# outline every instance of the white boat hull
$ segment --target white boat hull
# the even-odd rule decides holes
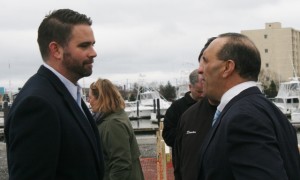
[[[295,112],[291,113],[291,117],[290,121],[293,126],[298,129],[300,128],[300,112],[298,111],[299,112]]]
[[[150,119],[152,113],[156,113],[157,111],[157,100],[159,100],[160,114],[161,116],[165,116],[166,110],[170,107],[171,103],[161,96],[158,91],[153,90],[149,90],[139,94],[137,99],[140,99],[137,101],[130,102],[126,102],[125,112],[127,112],[129,118],[132,119],[138,119],[145,118]],[[138,103],[138,107],[137,109],[137,105]]]
[[[150,107],[139,109],[139,113],[137,113],[137,108],[135,107],[127,107],[126,109],[125,107],[125,112],[127,113],[129,118],[132,119],[139,118],[143,118],[147,119],[151,118],[151,114],[157,114],[154,111],[153,107]],[[166,109],[160,109],[160,115],[163,116],[165,115]]]

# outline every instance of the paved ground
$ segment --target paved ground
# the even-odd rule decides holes
[[[137,140],[139,144],[140,149],[142,156],[141,161],[145,178],[147,180],[157,179],[157,168],[156,141],[156,137],[153,135],[137,135]],[[8,180],[7,168],[6,149],[5,143],[1,142],[0,143],[0,180]],[[173,170],[170,163],[169,163],[168,168],[168,180],[169,180],[173,179],[172,174]],[[298,131],[298,142],[300,145],[300,131]]]
[[[141,153],[141,157],[142,157],[141,161],[144,173],[145,173],[146,180],[150,180],[155,177],[157,177],[156,172],[157,171],[156,166],[157,162],[156,145],[156,136],[153,134],[140,134],[136,135],[139,146]],[[7,163],[6,150],[6,146],[4,142],[3,144],[3,138],[2,140],[0,136],[0,180],[8,180]],[[158,125],[152,124],[149,120],[143,121],[145,120],[141,120],[139,121],[133,121],[133,127],[136,128],[156,128],[157,126]],[[1,127],[2,119],[3,115],[1,111],[0,112],[0,125]],[[1,131],[3,128],[0,129]]]
[[[156,137],[153,135],[141,135],[137,136],[137,141],[138,141],[142,157],[141,160],[142,165],[146,180],[150,180],[155,179],[157,179],[153,177],[157,177],[157,170],[156,166],[157,162],[156,155]],[[1,142],[0,143],[0,180],[8,180],[7,166],[6,151],[6,147],[5,143]]]
[[[6,147],[5,143],[0,142],[0,180],[8,180],[7,167],[6,151]]]

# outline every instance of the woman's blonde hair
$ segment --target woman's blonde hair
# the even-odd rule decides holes
[[[95,106],[94,108],[97,109],[98,112],[107,113],[115,112],[121,109],[125,109],[125,103],[118,89],[113,85],[111,81],[107,79],[103,79],[99,78],[98,80],[90,85],[90,89],[92,94],[96,99]]]

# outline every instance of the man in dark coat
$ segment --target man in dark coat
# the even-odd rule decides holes
[[[164,140],[166,144],[172,148],[172,156],[174,156],[174,146],[177,130],[177,126],[180,118],[183,113],[192,105],[202,98],[203,95],[202,80],[203,79],[199,78],[198,69],[196,69],[190,73],[189,78],[190,83],[189,86],[190,91],[186,93],[185,92],[185,96],[173,102],[169,108],[167,110],[164,119],[164,126],[162,134]],[[172,157],[173,164],[174,166],[174,157]]]
[[[204,90],[208,98],[216,101],[220,101],[212,125],[212,129],[209,133],[202,146],[200,154],[199,180],[225,180],[255,179],[268,180],[300,180],[300,157],[297,146],[297,138],[295,129],[286,117],[276,106],[263,95],[256,85],[261,66],[260,54],[254,43],[247,36],[237,33],[226,33],[218,36],[208,47],[204,52],[203,57],[200,63],[199,73],[203,74],[204,82]]]
[[[199,163],[199,157],[201,146],[205,138],[211,127],[212,120],[217,106],[215,102],[211,102],[205,97],[199,101],[186,110],[181,117],[178,128],[175,145],[175,163],[174,172],[176,180],[186,180],[184,179],[193,180],[197,180]]]
[[[54,180],[62,179],[75,180],[98,180],[103,178],[104,168],[103,160],[98,131],[92,116],[84,101],[81,98],[81,89],[77,82],[80,78],[91,75],[93,59],[97,55],[93,47],[95,41],[91,25],[92,23],[90,19],[84,15],[68,9],[60,9],[46,16],[39,28],[38,33],[38,42],[44,63],[39,69],[37,73],[28,80],[16,98],[8,115],[8,119],[5,125],[5,136],[7,144],[7,152],[9,176],[10,180],[20,180],[24,179],[37,180],[45,179]]]
[[[186,180],[184,179],[193,180],[197,180],[199,169],[199,161],[200,149],[203,142],[207,134],[211,128],[211,124],[216,110],[216,108],[219,103],[211,100],[205,97],[200,100],[183,113],[183,115],[181,116],[177,131],[174,154],[175,160],[174,175],[175,173],[175,180]],[[200,62],[204,51],[208,46],[216,37],[210,37],[202,49],[198,58],[198,62]]]

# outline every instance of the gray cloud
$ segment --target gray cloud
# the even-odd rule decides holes
[[[79,82],[87,84],[99,77],[108,78],[120,84],[139,80],[142,73],[144,81],[165,82],[169,80],[173,83],[177,82],[191,70],[197,68],[198,64],[197,59],[200,51],[208,38],[224,32],[237,32],[248,29],[263,29],[266,22],[281,22],[283,27],[292,27],[300,30],[299,13],[300,2],[296,0],[267,0],[263,1],[253,0],[229,0],[225,1],[215,0],[188,0],[184,1],[180,0],[128,0],[124,1],[118,0],[103,1],[93,0],[84,1],[78,0],[67,1],[53,0],[49,1],[31,0],[24,2],[18,0],[0,1],[1,10],[0,15],[0,40],[1,57],[0,64],[0,86],[10,86],[14,88],[22,85],[35,72],[42,62],[36,41],[37,29],[44,16],[54,9],[69,8],[86,14],[92,18],[96,43],[95,47],[98,55],[95,59],[93,75]]]

